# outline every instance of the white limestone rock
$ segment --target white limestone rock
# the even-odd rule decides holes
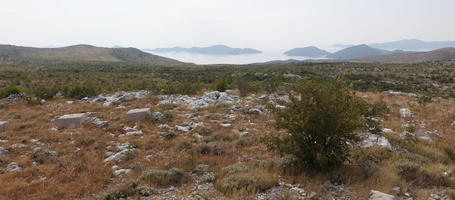
[[[0,133],[6,131],[7,127],[9,123],[9,121],[0,121]]]
[[[159,112],[154,112],[153,114],[152,112],[151,118],[152,116],[152,121],[155,122],[159,122],[163,121],[165,117],[164,114],[163,114]]]
[[[9,151],[3,147],[0,147],[0,155],[3,155],[8,153]]]
[[[225,92],[214,91],[212,92],[206,92],[203,96],[199,96],[191,97],[187,95],[178,95],[180,96],[170,95],[171,96],[165,95],[161,96],[162,100],[158,104],[178,104],[186,106],[190,109],[199,110],[208,106],[220,104],[226,104],[231,105],[242,101],[238,96],[230,95]]]
[[[12,162],[8,164],[6,168],[7,171],[10,172],[16,172],[21,171],[21,167],[18,166],[16,162]]]
[[[102,128],[106,127],[108,122],[105,120],[95,117],[91,118],[90,122],[96,126],[100,128]]]
[[[392,195],[391,195],[384,193],[374,190],[371,190],[369,200],[395,200],[395,197]]]
[[[85,97],[79,101],[83,102],[95,103],[98,102],[103,102],[103,106],[109,106],[113,103],[121,101],[126,101],[135,99],[139,99],[147,97],[150,93],[149,91],[141,90],[142,91],[134,92],[127,92],[121,91],[123,92],[118,92],[112,95],[102,94],[95,97]]]
[[[358,135],[362,140],[360,144],[361,147],[364,148],[370,148],[375,146],[388,149],[388,150],[392,150],[392,146],[388,140],[383,136],[378,135],[366,132],[362,132],[364,133],[357,133]]]
[[[80,113],[76,114],[70,114],[58,117],[57,121],[58,123],[58,129],[80,127],[85,120],[86,118],[86,113]]]
[[[415,117],[413,113],[412,113],[410,109],[406,108],[401,108],[399,112],[401,117],[404,118],[411,118]]]
[[[135,148],[131,145],[128,143],[117,143],[116,146],[118,150],[118,152],[114,153],[109,153],[109,156],[103,160],[105,161],[103,162],[116,162],[122,160],[127,154],[134,156],[135,152],[136,152],[136,148]]]
[[[127,112],[126,116],[126,120],[129,121],[140,121],[145,119],[146,117],[151,115],[151,111],[150,108],[143,108],[139,109],[134,109]]]

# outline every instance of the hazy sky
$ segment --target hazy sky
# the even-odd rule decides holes
[[[27,46],[64,46],[82,43],[110,47],[115,45],[148,48],[180,46],[186,47],[224,44],[234,47],[249,47],[264,50],[280,50],[311,45],[326,46],[336,43],[354,44],[391,41],[407,38],[416,38],[429,41],[440,40],[455,40],[455,0],[127,0],[0,0],[0,44],[11,44]]]

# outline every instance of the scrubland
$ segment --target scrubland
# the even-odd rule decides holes
[[[372,189],[393,195],[400,199],[449,199],[455,197],[455,109],[453,73],[454,61],[404,65],[346,64],[316,64],[284,66],[224,66],[181,68],[130,66],[113,69],[107,66],[96,68],[96,63],[75,71],[78,67],[71,66],[60,71],[55,65],[41,68],[4,66],[1,71],[3,89],[14,85],[31,96],[44,88],[56,93],[60,90],[63,96],[52,95],[44,102],[33,102],[30,98],[2,99],[0,121],[9,121],[7,130],[0,134],[0,145],[6,152],[0,154],[0,199],[115,199],[122,198],[142,199],[325,199],[368,199]],[[312,76],[331,77],[344,72],[353,85],[357,95],[369,102],[384,101],[391,112],[382,118],[383,136],[392,144],[390,149],[375,145],[368,148],[352,145],[350,159],[340,167],[328,172],[301,169],[293,156],[279,154],[266,148],[262,138],[272,135],[282,135],[287,133],[275,127],[274,120],[266,105],[275,98],[282,97],[287,84],[298,81],[298,77],[287,77],[282,74],[293,74],[303,78]],[[204,91],[211,91],[213,83],[221,76],[226,77],[228,95],[239,97],[239,101],[229,104],[222,101],[199,109],[191,109],[185,104],[159,103],[168,98],[167,94],[189,94],[193,96],[202,96]],[[94,95],[103,92],[129,91],[144,89],[152,92],[144,97],[118,101],[106,107],[101,103],[80,102],[78,97],[69,95],[77,82],[86,87],[94,87]],[[88,113],[89,118],[82,126],[68,129],[57,129],[56,117],[72,113]],[[137,122],[126,121],[126,111],[135,108],[149,108],[154,112],[161,112],[164,117],[158,121],[148,119]],[[105,162],[107,158],[123,149],[128,150],[119,160]],[[95,117],[106,121],[108,125],[98,126],[89,120]],[[399,111],[404,108],[409,109],[414,116],[403,116]],[[404,91],[400,93],[383,92],[389,90]],[[128,135],[132,131],[141,131],[141,133]],[[189,127],[188,131],[178,127]]]

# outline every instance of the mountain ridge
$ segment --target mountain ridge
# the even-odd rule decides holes
[[[185,63],[172,59],[144,52],[136,48],[110,48],[100,47],[84,44],[79,44],[70,46],[57,48],[45,48],[27,47],[11,45],[0,45],[0,60],[4,59],[14,60],[18,59],[31,60],[43,60],[66,61],[89,61],[112,62],[130,62],[150,64],[169,65],[174,65],[185,64]]]
[[[390,54],[378,56],[367,56],[353,60],[357,62],[376,63],[414,63],[434,61],[445,60],[450,60],[455,59],[455,48],[442,48],[436,50],[425,52],[404,53],[396,54]]]

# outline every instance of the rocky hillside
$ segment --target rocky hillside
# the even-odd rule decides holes
[[[378,63],[415,63],[432,61],[436,61],[451,60],[455,59],[455,48],[443,48],[445,49],[440,49],[432,51],[427,52],[413,53],[406,53],[392,54],[377,56],[369,56],[360,58],[354,60],[359,62]]]
[[[418,106],[418,95],[398,92],[374,93],[358,93],[363,98],[372,102],[382,99],[392,111],[384,120],[383,134],[357,133],[362,142],[352,146],[352,158],[346,166],[328,174],[309,172],[297,173],[295,157],[279,155],[268,150],[261,141],[264,136],[285,133],[274,128],[267,104],[290,100],[288,96],[276,94],[252,94],[246,97],[239,97],[235,91],[223,92],[207,92],[202,95],[154,95],[147,91],[121,92],[110,95],[105,94],[78,100],[59,97],[33,105],[28,105],[21,94],[1,100],[0,149],[0,196],[10,199],[117,199],[130,197],[136,199],[278,199],[449,199],[454,193],[454,166],[453,133],[455,100],[442,99],[424,106]]]
[[[134,48],[105,48],[86,45],[78,45],[60,48],[37,48],[8,45],[0,45],[0,61],[8,61],[12,60],[27,61],[52,61],[75,62],[93,61],[102,62],[129,62],[150,64],[163,65],[176,65],[185,64],[179,61],[147,53]]]

